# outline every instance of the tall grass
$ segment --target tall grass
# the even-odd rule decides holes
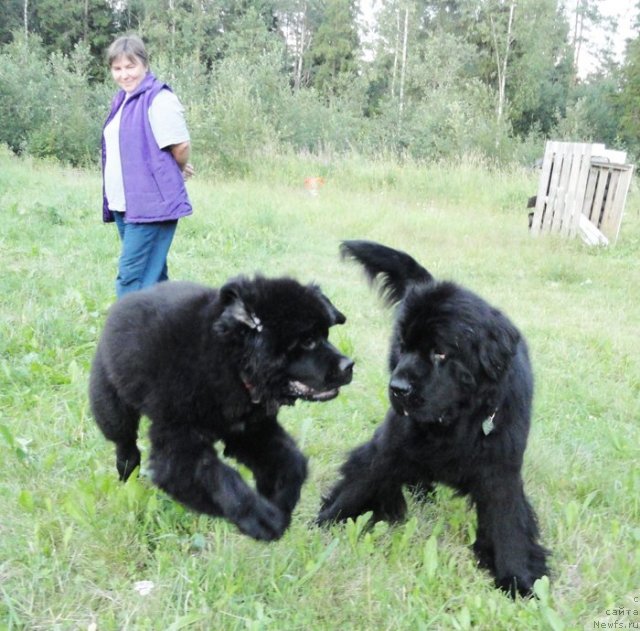
[[[292,274],[304,281],[317,281],[349,320],[331,334],[337,345],[357,360],[355,379],[336,400],[322,405],[302,403],[283,411],[282,420],[310,457],[310,474],[290,529],[280,541],[266,545],[244,538],[229,524],[190,513],[150,485],[145,474],[122,485],[116,481],[113,452],[91,421],[86,394],[88,366],[107,309],[114,297],[113,281],[118,249],[115,229],[101,225],[99,175],[0,154],[0,629],[287,629],[527,629],[596,628],[595,623],[638,623],[640,604],[640,361],[637,350],[640,295],[638,194],[632,192],[617,246],[592,250],[578,241],[529,237],[525,201],[536,190],[536,174],[521,170],[495,171],[478,161],[427,167],[383,161],[266,159],[253,180],[217,181],[201,175],[189,184],[196,214],[180,222],[170,259],[171,276],[215,285],[238,273]],[[538,584],[538,600],[512,602],[492,588],[490,577],[477,568],[469,546],[474,538],[474,517],[465,502],[443,488],[429,505],[410,500],[410,519],[400,526],[365,528],[365,519],[321,531],[312,525],[322,492],[332,483],[346,450],[368,437],[386,408],[386,347],[391,319],[356,268],[338,260],[338,240],[357,237],[380,240],[415,254],[435,275],[461,281],[507,311],[529,339],[537,381],[533,427],[525,464],[526,486],[540,517],[544,543],[553,550],[553,577]],[[315,198],[304,191],[303,178],[321,174],[326,183]],[[150,581],[148,594],[139,582]]]

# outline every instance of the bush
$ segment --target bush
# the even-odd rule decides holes
[[[290,87],[283,49],[275,47],[249,55],[230,46],[225,57],[208,66],[192,54],[173,60],[165,54],[153,58],[152,70],[160,79],[170,84],[184,105],[199,172],[213,171],[242,176],[257,169],[266,154],[310,153],[317,155],[355,153],[364,156],[395,156],[425,163],[444,159],[457,160],[468,154],[477,154],[501,164],[516,160],[530,162],[543,144],[536,132],[524,141],[514,137],[508,124],[496,124],[494,95],[488,86],[461,73],[470,56],[466,48],[457,46],[457,55],[445,54],[441,38],[435,38],[423,55],[436,57],[426,72],[409,74],[401,116],[398,99],[379,91],[373,108],[369,91],[371,79],[361,75],[342,87],[340,95],[327,100],[310,87],[295,91]],[[27,152],[40,157],[52,157],[75,166],[99,163],[101,127],[116,87],[106,72],[104,83],[90,80],[90,50],[81,42],[70,56],[55,54],[47,58],[39,38],[16,33],[13,41],[0,49],[0,141],[17,153]],[[576,105],[565,125],[585,129],[589,118]]]
[[[34,36],[26,38],[20,33],[16,33],[13,42],[4,46],[0,52],[0,121],[0,143],[5,143],[16,153],[24,152],[30,132],[43,125],[47,117],[46,104],[49,97],[51,84],[48,64],[40,40]]]
[[[193,121],[198,134],[193,134],[195,147],[205,161],[216,169],[228,174],[243,175],[248,172],[252,161],[265,145],[271,144],[275,138],[275,132],[260,95],[255,92],[254,74],[257,69],[236,58],[230,58],[221,62],[216,68],[207,100],[199,110],[197,120]]]
[[[109,101],[100,85],[92,89],[88,84],[87,78],[91,60],[89,49],[80,43],[70,58],[59,55],[52,55],[48,63],[50,70],[48,79],[50,87],[49,94],[45,104],[45,119],[28,134],[26,146],[28,152],[37,157],[55,157],[74,166],[84,166],[98,163],[102,123],[105,117]],[[103,97],[98,104],[98,94]]]
[[[88,82],[88,72],[91,61],[90,52],[84,44],[78,44],[70,57],[54,54],[46,58],[41,42],[36,36],[25,37],[16,33],[14,41],[3,48],[0,54],[0,118],[4,122],[0,128],[0,142],[6,143],[15,153],[26,152],[38,157],[52,157],[75,166],[94,164],[98,162],[101,127],[109,103],[105,86],[98,84],[90,86]]]

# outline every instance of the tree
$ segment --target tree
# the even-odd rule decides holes
[[[201,39],[194,41],[195,33],[202,34],[198,27],[202,25],[202,17],[213,11],[219,32],[214,35],[219,36],[222,30],[220,18],[220,9],[218,2],[205,1],[201,3],[191,0],[128,0],[120,5],[119,21],[122,31],[135,31],[144,39],[152,58],[167,57],[173,66],[180,59],[186,56],[199,46]],[[214,36],[213,41],[218,42],[218,38]]]
[[[357,75],[358,67],[357,61],[359,42],[355,21],[356,9],[355,0],[326,0],[321,20],[317,30],[307,52],[311,83],[325,98],[329,99],[340,94]]]
[[[491,36],[496,63],[496,71],[498,82],[497,122],[499,126],[502,124],[506,95],[506,85],[509,57],[512,49],[514,38],[514,22],[515,0],[510,0],[507,2],[499,2],[497,11],[498,17],[506,12],[501,9],[508,9],[508,16],[506,19],[506,26],[499,24],[497,19],[490,12],[489,19],[491,27]]]
[[[615,22],[603,16],[600,10],[599,4],[599,0],[575,0],[575,5],[573,11],[573,25],[571,39],[571,45],[573,49],[573,57],[574,83],[577,83],[580,69],[586,46],[588,46],[589,40],[588,36],[596,27],[602,31],[610,33],[614,31],[615,27]],[[600,56],[600,51],[597,47],[590,51],[596,57]]]
[[[88,71],[90,78],[97,79],[104,77],[104,51],[116,33],[115,15],[107,0],[74,0],[62,3],[57,0],[38,0],[33,3],[34,13],[28,30],[39,35],[45,48],[50,52],[56,52],[68,56],[72,55],[77,44],[83,40],[90,51],[91,63]]]
[[[279,25],[291,59],[291,82],[295,92],[309,85],[311,78],[309,50],[323,16],[324,0],[285,0],[279,4],[278,15]]]
[[[506,93],[509,110],[509,122],[517,135],[524,137],[536,130],[547,136],[565,113],[572,85],[573,69],[572,52],[567,40],[569,26],[563,12],[555,0],[518,0],[514,23],[514,41],[510,64],[510,73]]]
[[[625,143],[636,155],[640,155],[640,37],[635,37],[627,46],[625,63],[622,68],[622,83],[618,101],[620,116],[620,134]],[[640,10],[640,2],[637,6]]]
[[[69,56],[80,41],[84,41],[88,47],[92,58],[89,70],[90,76],[94,80],[103,78],[103,56],[105,48],[116,33],[116,13],[112,7],[111,0],[70,0],[66,2],[59,2],[55,0],[4,0],[0,4],[0,44],[11,42],[14,32],[21,30],[24,35],[35,34],[39,36],[43,45],[48,53],[59,53]]]
[[[620,91],[620,78],[618,72],[614,74],[604,73],[590,76],[587,81],[581,81],[573,89],[565,116],[558,124],[560,134],[572,139],[578,138],[586,142],[596,142],[617,148],[621,140],[620,109],[619,97]]]
[[[369,111],[379,110],[381,100],[388,99],[396,104],[398,124],[401,125],[402,115],[407,99],[409,67],[416,59],[414,48],[419,40],[420,22],[418,18],[420,14],[419,3],[412,0],[392,0],[383,5],[377,16],[377,28],[374,47],[375,57],[369,71],[371,79]]]
[[[24,24],[29,22],[29,6],[27,0],[4,0],[0,4],[0,44],[9,43],[13,37],[13,32],[20,29],[24,31]]]
[[[24,151],[30,133],[45,122],[47,115],[44,106],[50,86],[49,70],[45,51],[38,37],[34,35],[25,36],[22,31],[16,31],[13,40],[0,49],[0,121],[0,142],[5,143],[16,153]],[[25,76],[30,79],[25,82]]]

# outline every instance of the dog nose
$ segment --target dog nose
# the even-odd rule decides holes
[[[346,376],[351,375],[353,368],[354,364],[354,360],[348,357],[343,356],[339,363],[339,368],[340,372]]]
[[[399,399],[407,398],[412,392],[412,387],[410,383],[407,379],[400,377],[393,377],[389,384],[389,389],[392,397]]]

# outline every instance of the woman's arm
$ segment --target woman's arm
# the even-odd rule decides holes
[[[194,167],[188,162],[190,154],[190,141],[179,143],[167,147],[178,164],[185,178],[191,177],[194,173]]]

